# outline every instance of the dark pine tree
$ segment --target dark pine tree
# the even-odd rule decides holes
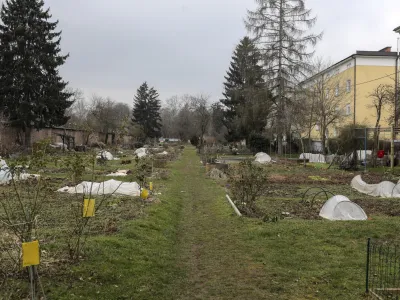
[[[220,102],[224,105],[224,124],[229,132],[226,137],[228,141],[236,141],[240,139],[247,138],[248,134],[253,131],[259,131],[259,128],[253,128],[254,120],[253,116],[249,116],[248,113],[252,112],[255,104],[255,100],[259,100],[264,89],[263,70],[260,64],[261,58],[261,54],[253,42],[249,37],[244,37],[235,49],[229,69],[225,78],[223,98]],[[260,100],[257,104],[262,104]]]
[[[58,21],[52,22],[49,9],[44,9],[44,0],[6,0],[2,5],[0,16],[1,20],[0,29],[0,109],[4,116],[11,125],[18,127],[25,133],[25,145],[30,146],[31,129],[39,129],[47,127],[64,125],[68,119],[65,115],[65,110],[73,104],[70,93],[66,91],[67,82],[64,82],[59,74],[59,67],[64,64],[68,56],[63,56],[60,49],[61,33],[56,31]]]
[[[134,98],[134,104],[132,118],[132,123],[139,125],[142,129],[144,133],[147,138],[156,138],[161,136],[161,118],[160,113],[161,105],[158,92],[153,88],[149,88],[148,84],[145,81],[139,88]]]

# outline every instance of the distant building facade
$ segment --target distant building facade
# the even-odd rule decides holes
[[[326,76],[335,80],[335,86],[325,91],[341,98],[341,103],[337,109],[342,111],[343,116],[340,122],[331,125],[326,135],[330,138],[334,138],[338,135],[340,127],[345,124],[364,124],[370,127],[374,127],[376,120],[376,111],[371,106],[373,100],[369,96],[379,85],[384,84],[395,86],[395,76],[397,69],[397,52],[392,52],[390,47],[386,47],[378,51],[359,51],[338,62],[302,83],[303,87],[311,86],[322,76]],[[383,109],[380,123],[381,127],[386,127],[390,125],[388,121],[390,115],[395,114],[386,107]],[[317,142],[320,141],[319,124],[315,124],[312,133],[311,138]]]

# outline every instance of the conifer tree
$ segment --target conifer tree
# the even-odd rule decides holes
[[[313,48],[321,37],[321,34],[317,35],[308,32],[316,22],[316,18],[311,16],[311,10],[305,8],[305,0],[255,0],[257,4],[257,8],[253,11],[248,11],[248,15],[245,23],[248,30],[253,33],[264,54],[264,68],[268,85],[276,97],[275,99],[276,125],[278,131],[278,152],[282,155],[282,136],[285,130],[285,110],[289,100],[298,81],[304,78],[311,69],[311,67],[308,61],[314,53]]]
[[[66,89],[67,83],[63,81],[59,73],[59,67],[64,64],[68,56],[61,55],[60,43],[61,39],[61,32],[55,31],[59,21],[50,21],[51,16],[49,10],[44,8],[44,0],[6,0],[2,5],[0,13],[1,22],[0,27],[0,109],[11,125],[18,127],[25,133],[25,145],[29,147],[31,130],[47,127],[64,125],[68,119],[65,115],[65,110],[72,105],[71,94]]]
[[[144,133],[147,138],[153,138],[160,137],[161,131],[161,120],[160,113],[161,105],[158,92],[152,87],[150,88],[145,81],[139,88],[134,98],[134,104],[132,118],[132,123],[139,125],[142,129]]]
[[[244,37],[235,49],[229,69],[225,77],[224,90],[224,98],[220,102],[225,106],[224,115],[224,123],[228,130],[227,140],[232,141],[236,141],[240,139],[247,138],[250,132],[261,132],[266,123],[268,113],[265,111],[268,110],[270,95],[266,89],[263,77],[263,70],[260,63],[261,59],[261,54],[252,40],[248,37]]]

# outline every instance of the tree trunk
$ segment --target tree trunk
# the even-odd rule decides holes
[[[321,138],[322,150],[322,154],[325,155],[326,151],[325,152],[326,146],[325,148],[326,144],[325,146],[326,142],[326,133],[325,135],[326,131],[325,128],[321,128]]]
[[[372,158],[372,163],[373,167],[376,167],[377,159],[377,155],[379,140],[379,131],[380,129],[378,124],[377,124],[374,131],[373,140]]]
[[[283,5],[283,0],[280,0],[279,9],[279,19],[280,17],[279,26],[279,46],[278,69],[279,90],[278,109],[278,123],[277,121],[278,127],[277,135],[278,145],[278,155],[283,155],[282,138],[282,130],[283,126],[281,124],[283,117],[283,105],[284,93],[283,94],[284,85],[282,71],[283,48],[283,20],[284,16]]]
[[[31,128],[28,128],[28,127],[24,129],[25,137],[24,144],[26,148],[32,147],[31,146]]]
[[[283,153],[283,138],[281,134],[279,132],[277,136],[278,148],[278,155],[282,155]]]
[[[327,150],[325,154],[324,152],[324,156],[326,154],[327,155],[331,154],[331,150],[329,144],[329,137],[327,137],[326,140],[326,150]]]
[[[302,137],[300,135],[300,139],[303,155],[304,155],[303,166],[306,167],[306,163],[305,150],[304,142]]]

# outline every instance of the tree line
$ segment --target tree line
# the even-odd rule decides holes
[[[111,134],[114,138],[127,133],[142,141],[153,140],[162,136],[178,138],[182,140],[197,139],[201,147],[206,137],[222,142],[250,141],[254,137],[268,137],[281,155],[284,146],[293,134],[300,140],[304,148],[303,140],[310,139],[312,130],[318,127],[322,144],[325,145],[331,126],[340,123],[349,113],[348,107],[342,106],[353,84],[345,87],[327,71],[331,65],[322,59],[314,59],[314,48],[323,35],[311,33],[316,20],[311,10],[306,8],[304,0],[256,0],[256,9],[248,11],[244,24],[250,35],[243,38],[234,49],[230,65],[224,78],[222,99],[216,103],[211,103],[207,95],[185,95],[171,97],[162,105],[158,91],[144,82],[137,90],[131,106],[103,96],[93,95],[89,101],[85,101],[82,92],[72,89],[60,75],[60,67],[68,60],[68,54],[62,54],[60,46],[62,32],[57,30],[58,21],[50,21],[52,16],[42,0],[6,0],[2,5],[0,13],[0,109],[3,123],[19,128],[24,135],[25,145],[30,145],[31,131],[47,127],[68,126],[86,131],[88,136],[95,131]],[[371,96],[377,115],[377,126],[379,126],[382,107],[393,105],[393,89],[389,84]]]
[[[93,95],[90,101],[86,101],[82,91],[72,89],[60,74],[60,67],[65,64],[69,55],[61,53],[61,31],[57,31],[58,21],[51,21],[50,9],[45,9],[43,0],[7,0],[2,3],[0,14],[0,108],[2,124],[19,128],[25,137],[15,141],[29,147],[31,143],[31,130],[39,130],[43,128],[65,126],[87,132],[86,143],[94,131],[106,133],[106,141],[109,133],[114,137],[124,134],[136,135],[138,139],[142,139],[159,137],[161,128],[160,103],[158,92],[144,82],[137,91],[132,108],[125,104],[116,102],[110,98]]]
[[[234,50],[230,65],[225,77],[223,97],[220,101],[223,113],[223,123],[227,130],[226,139],[230,142],[245,140],[249,143],[254,135],[266,138],[273,144],[279,154],[283,153],[283,146],[294,139],[300,142],[302,150],[311,149],[312,130],[318,131],[324,154],[330,152],[329,139],[334,131],[344,123],[353,124],[349,118],[354,115],[351,93],[356,87],[350,79],[345,81],[337,74],[334,65],[326,59],[314,57],[315,47],[322,37],[322,33],[313,34],[312,29],[316,21],[311,10],[306,8],[305,0],[256,0],[256,9],[248,11],[244,24],[249,34],[241,40]],[[376,118],[376,127],[380,126],[382,110],[394,111],[395,95],[395,84],[385,84],[379,86],[368,95],[371,103],[368,107],[374,111]],[[391,112],[387,121],[391,124],[395,123],[395,114]],[[378,131],[374,133],[374,150],[380,135]],[[339,136],[341,132],[335,132],[334,136]],[[362,126],[354,123],[353,127]]]
[[[173,99],[169,99],[166,107],[162,108],[157,90],[143,82],[136,93],[132,110],[124,104],[119,104],[108,98],[93,96],[90,103],[84,103],[80,94],[76,94],[60,76],[59,70],[69,56],[62,54],[60,46],[61,38],[61,31],[57,31],[58,21],[50,21],[51,17],[49,9],[44,9],[44,0],[6,0],[2,5],[0,16],[0,111],[8,123],[21,129],[25,134],[25,144],[30,145],[31,130],[68,124],[77,128],[110,132],[129,131],[141,138],[156,138],[162,136],[178,136],[185,140],[197,135],[202,145],[205,134],[222,137],[229,141],[248,138],[250,134],[263,132],[266,127],[276,128],[278,146],[281,152],[283,138],[287,124],[287,114],[293,101],[294,89],[300,77],[308,72],[310,68],[307,59],[313,55],[308,50],[320,39],[320,35],[306,34],[307,30],[314,24],[315,18],[310,17],[311,11],[306,9],[303,0],[269,0],[257,1],[258,9],[249,12],[245,24],[253,38],[245,37],[236,48],[226,77],[224,98],[220,103],[210,104],[205,96],[183,96]]]
[[[314,53],[313,49],[323,34],[314,34],[310,32],[317,19],[311,15],[311,10],[307,9],[303,0],[262,0],[257,2],[256,10],[248,11],[245,25],[250,35],[243,38],[234,51],[230,67],[225,78],[224,89],[225,87],[224,98],[220,101],[224,108],[224,123],[228,131],[227,139],[233,141],[240,139],[249,140],[251,134],[264,134],[269,133],[276,141],[278,153],[282,154],[285,139],[295,123],[298,115],[298,84],[313,72],[311,60]]]

